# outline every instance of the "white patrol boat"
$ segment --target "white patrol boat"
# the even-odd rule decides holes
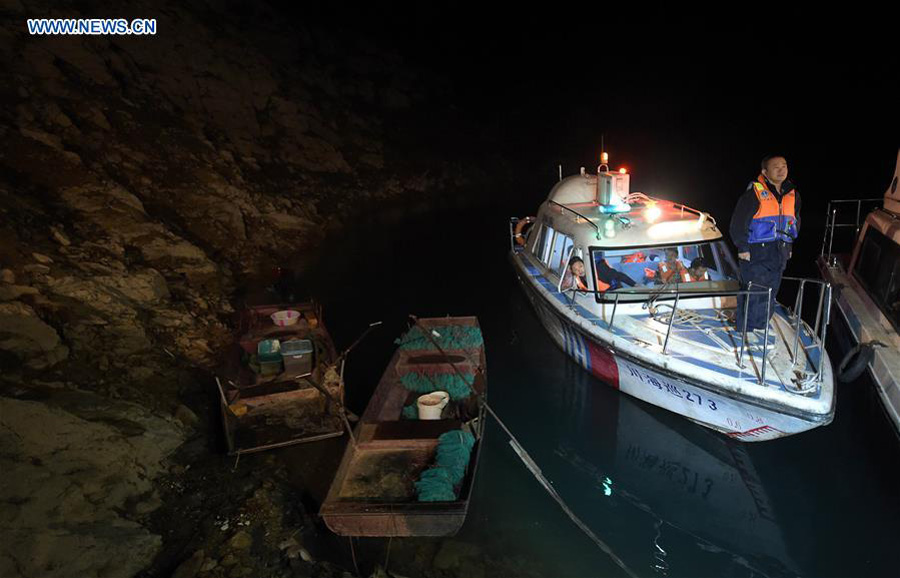
[[[746,315],[746,307],[736,312],[739,293],[764,303],[771,290],[757,285],[741,291],[735,261],[711,215],[674,202],[630,191],[630,175],[624,170],[610,172],[604,152],[596,175],[585,173],[559,179],[535,217],[510,220],[511,257],[517,274],[540,319],[556,343],[581,366],[614,388],[739,440],[763,442],[831,423],[834,414],[835,398],[832,369],[823,345],[828,324],[831,285],[820,280],[785,277],[785,283],[795,283],[798,289],[794,308],[788,309],[778,303],[765,330],[740,332],[735,327],[735,315]]]
[[[897,182],[900,177],[900,152],[899,150],[894,175],[883,197],[871,199],[836,200],[829,201],[827,226],[818,263],[823,277],[837,288],[835,302],[838,312],[837,333],[844,357],[838,367],[838,381],[850,383],[867,371],[889,419],[900,434],[900,189]],[[833,253],[835,232],[854,227],[855,239],[851,253]],[[863,204],[876,207],[860,221]]]

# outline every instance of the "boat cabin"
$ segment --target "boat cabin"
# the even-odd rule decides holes
[[[849,271],[866,291],[896,331],[900,331],[900,190],[898,190],[898,177],[895,176],[884,198],[884,207],[868,213],[850,261]]]
[[[645,299],[649,290],[678,286],[681,292],[733,291],[739,288],[737,265],[713,218],[707,214],[681,204],[628,191],[627,173],[579,174],[562,179],[552,190],[539,210],[537,219],[525,238],[524,249],[535,257],[547,278],[555,281],[560,291],[576,288],[591,292],[597,302],[611,301],[613,293],[621,293],[616,299],[623,302]],[[573,279],[570,265],[579,259],[584,263],[585,277],[579,280]],[[661,293],[659,299],[673,298]]]

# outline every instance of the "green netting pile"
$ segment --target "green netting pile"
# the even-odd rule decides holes
[[[394,341],[403,350],[430,350],[437,351],[432,339],[444,350],[476,348],[483,346],[483,337],[479,328],[474,326],[451,325],[440,327],[430,331],[430,335],[426,336],[420,326],[416,325],[400,338]]]
[[[401,415],[403,419],[418,419],[418,408],[416,403],[412,403],[414,404],[407,405],[403,407]]]
[[[411,372],[401,376],[400,381],[405,388],[411,391],[423,394],[429,393],[435,391],[446,391],[454,401],[466,398],[470,396],[472,392],[469,382],[473,380],[473,376],[466,376],[466,379],[455,373],[437,374],[428,375],[423,373]]]
[[[454,488],[462,481],[468,465],[471,452],[475,442],[474,436],[467,431],[459,430],[455,430],[444,433],[440,436],[434,465],[423,473],[415,484],[419,501],[455,501],[457,496]]]

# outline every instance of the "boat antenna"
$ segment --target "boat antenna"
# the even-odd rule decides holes
[[[559,181],[563,180],[562,179],[562,164],[559,164],[558,167]]]
[[[605,135],[601,133],[601,145],[600,164],[597,169],[598,175],[605,167],[605,172],[609,172],[608,161],[608,154],[605,149]]]

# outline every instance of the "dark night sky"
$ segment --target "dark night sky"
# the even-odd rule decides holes
[[[504,154],[522,161],[524,170],[552,178],[560,161],[568,173],[582,165],[595,166],[603,133],[614,161],[631,167],[636,187],[663,195],[672,190],[722,216],[730,212],[734,198],[757,172],[759,158],[775,150],[786,154],[808,207],[827,197],[880,195],[890,180],[900,139],[895,91],[888,89],[897,79],[896,19],[880,12],[787,8],[779,4],[722,4],[709,9],[653,6],[640,4],[592,12],[555,4],[517,5],[500,11],[487,6],[421,3],[415,8],[387,8],[383,5],[300,9],[299,17],[312,25],[322,23],[376,39],[377,44],[398,50],[408,62],[443,76],[453,88],[449,97],[463,112],[494,134]]]

